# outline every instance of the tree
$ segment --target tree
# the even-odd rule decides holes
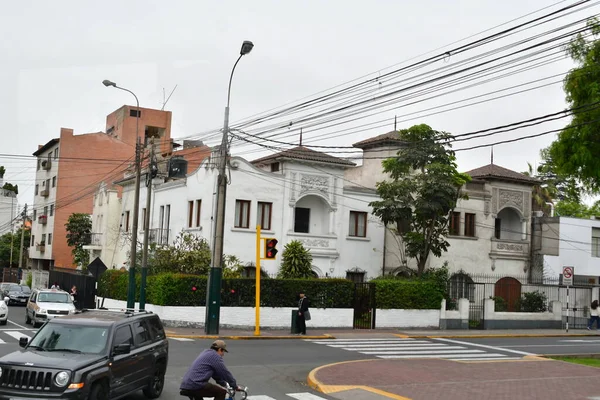
[[[559,133],[558,137],[550,146],[548,151],[558,172],[566,176],[571,176],[579,180],[589,193],[598,193],[600,189],[600,110],[597,103],[600,102],[600,63],[600,42],[597,38],[600,33],[600,26],[595,18],[588,21],[588,31],[578,34],[570,43],[567,48],[567,53],[575,62],[578,66],[567,74],[564,80],[564,88],[566,95],[566,99],[573,113],[573,117],[570,123]],[[591,39],[586,38],[591,33]]]
[[[18,194],[18,185],[14,185],[10,183],[6,182],[2,187],[2,188],[7,190],[12,191],[16,194]]]
[[[13,255],[12,258],[12,267],[17,267],[19,262],[21,235],[22,228],[19,228],[14,234],[10,232],[0,236],[0,268],[10,266],[10,260],[11,240],[12,242]],[[27,228],[24,233],[23,252],[22,252],[24,259],[26,255],[31,241],[31,232]],[[24,261],[22,265],[27,265]]]
[[[301,242],[297,240],[293,240],[284,246],[284,250],[282,254],[282,263],[277,277],[284,279],[303,278],[309,278],[314,276],[312,268],[312,256],[307,249],[303,246]]]
[[[593,216],[600,216],[600,201],[596,202],[591,207],[581,203],[570,201],[558,201],[555,207],[555,215],[560,216],[582,218],[588,219]]]
[[[68,246],[72,248],[73,259],[74,263],[83,267],[88,265],[89,260],[89,251],[82,249],[84,245],[90,244],[91,240],[92,223],[90,214],[78,213],[72,213],[69,217],[65,227],[67,232],[66,237]]]
[[[422,275],[430,253],[438,257],[450,247],[447,239],[450,213],[455,207],[459,198],[466,198],[460,188],[470,180],[470,176],[457,172],[456,158],[448,143],[453,138],[449,133],[436,131],[427,125],[422,124],[397,132],[404,144],[398,152],[396,157],[388,158],[382,162],[384,172],[388,173],[391,179],[377,183],[377,191],[382,200],[370,203],[374,214],[380,218],[386,226],[395,224],[397,233],[401,236],[407,256],[416,259],[418,276]]]
[[[148,264],[149,272],[153,274],[167,272],[172,272],[202,275],[207,275],[210,267],[211,255],[211,250],[207,240],[190,233],[182,231],[176,238],[173,245],[168,245],[158,246],[154,243],[149,247],[148,256]],[[141,265],[142,253],[140,250],[137,257],[139,266]]]
[[[0,179],[3,179],[5,174],[6,170],[4,166],[0,166]]]

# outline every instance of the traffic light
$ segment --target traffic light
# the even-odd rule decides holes
[[[278,251],[276,248],[276,246],[278,242],[276,239],[272,238],[270,239],[266,239],[265,254],[265,258],[268,259],[275,259]]]

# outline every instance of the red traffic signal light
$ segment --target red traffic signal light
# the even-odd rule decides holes
[[[266,239],[265,254],[265,258],[268,259],[275,259],[278,251],[276,248],[276,246],[278,242],[276,239]]]

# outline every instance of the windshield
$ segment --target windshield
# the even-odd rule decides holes
[[[8,291],[11,292],[20,292],[29,293],[31,292],[29,287],[27,286],[16,285],[12,285],[8,287]]]
[[[37,300],[39,302],[65,303],[70,303],[70,296],[66,293],[40,293]]]
[[[86,326],[74,326],[65,324],[49,323],[42,327],[29,344],[29,347],[34,347],[38,350],[43,351],[66,351],[99,354],[104,352],[107,345],[108,331],[108,327]]]

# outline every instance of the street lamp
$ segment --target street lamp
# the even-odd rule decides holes
[[[124,91],[131,93],[134,97],[136,101],[137,112],[136,115],[136,136],[135,159],[135,168],[136,172],[135,181],[135,190],[134,201],[133,220],[130,255],[129,282],[127,301],[127,309],[134,309],[135,305],[135,293],[136,289],[135,276],[135,272],[137,245],[138,222],[139,212],[140,183],[141,179],[140,143],[139,132],[139,121],[140,115],[139,102],[137,96],[131,91],[125,88],[119,87],[116,83],[109,80],[103,80],[103,84],[107,87],[111,86]]]
[[[211,265],[208,283],[207,294],[205,322],[205,332],[208,334],[219,334],[220,306],[220,297],[224,240],[224,230],[227,180],[226,171],[228,148],[229,112],[232,79],[236,67],[241,58],[245,55],[251,52],[254,46],[251,41],[244,41],[241,48],[239,56],[232,69],[229,81],[227,99],[224,116],[224,123],[218,170],[218,188],[216,198],[217,207],[216,210],[215,227],[213,241],[213,253],[211,259]]]

